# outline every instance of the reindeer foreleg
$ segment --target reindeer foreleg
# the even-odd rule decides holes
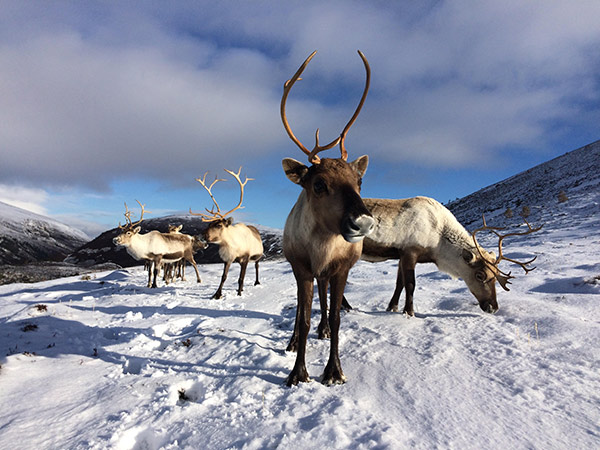
[[[298,289],[298,299],[296,319],[296,326],[298,330],[298,341],[296,361],[291,373],[286,380],[287,386],[297,385],[300,382],[306,382],[310,381],[306,368],[305,363],[306,346],[308,334],[310,327],[310,320],[312,304],[313,290],[314,285],[312,276],[308,274],[304,276],[295,273]]]
[[[342,298],[348,275],[348,269],[333,276],[330,280],[330,305],[329,324],[331,332],[330,352],[330,356],[322,377],[322,383],[327,385],[338,384],[342,384],[346,382],[346,377],[344,376],[339,358],[339,339],[340,311],[342,302]]]
[[[243,287],[244,280],[248,263],[248,258],[243,258],[240,262],[240,276],[238,282],[238,290],[237,295],[240,296],[242,295]]]
[[[222,296],[222,289],[225,282],[227,278],[228,272],[232,263],[233,262],[229,261],[224,263],[224,269],[219,287],[215,293],[212,297],[214,299],[220,299]]]
[[[254,285],[260,285],[259,278],[259,262],[258,258],[255,262],[255,267],[256,279]]]
[[[387,307],[386,311],[398,312],[398,305],[400,296],[402,291],[404,287],[404,279],[402,265],[402,258],[398,262],[398,267],[396,285],[393,295]]]

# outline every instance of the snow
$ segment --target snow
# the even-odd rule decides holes
[[[283,382],[294,365],[295,355],[284,351],[293,330],[297,287],[287,261],[268,261],[261,264],[261,285],[252,287],[253,271],[249,269],[243,296],[236,296],[238,269],[232,268],[224,288],[224,300],[210,300],[221,275],[222,265],[200,265],[202,284],[192,279],[156,289],[146,289],[146,274],[141,267],[100,273],[90,280],[74,277],[38,283],[0,286],[0,448],[140,449],[321,448],[591,449],[600,447],[600,256],[600,239],[596,214],[572,224],[565,213],[548,218],[542,232],[506,241],[506,256],[524,258],[538,254],[537,269],[525,276],[518,266],[511,268],[516,276],[509,292],[498,291],[499,312],[492,316],[481,311],[464,283],[438,272],[433,265],[417,265],[416,317],[385,312],[395,282],[396,262],[355,264],[345,293],[355,310],[343,313],[340,334],[340,356],[347,384],[327,387],[318,382],[329,355],[329,341],[317,340],[318,302],[314,302],[306,365],[313,381],[289,388]]]

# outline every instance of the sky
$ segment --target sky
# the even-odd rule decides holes
[[[317,127],[323,143],[337,137],[354,111],[364,87],[365,72],[357,50],[367,55],[372,71],[371,87],[363,110],[345,139],[350,161],[366,153],[371,160],[362,185],[363,197],[401,198],[424,194],[444,203],[469,194],[550,159],[600,139],[600,1],[370,1],[207,1],[149,2],[0,1],[0,201],[50,216],[81,229],[93,237],[123,221],[124,202],[139,216],[136,199],[146,205],[146,218],[205,210],[213,203],[196,179],[208,171],[208,179],[227,178],[212,189],[223,211],[235,207],[240,193],[237,184],[222,169],[241,170],[242,177],[254,178],[245,187],[244,208],[233,213],[237,220],[281,228],[301,189],[285,178],[280,161],[288,156],[307,163],[307,158],[285,134],[279,113],[283,85],[312,51],[318,52],[287,99],[287,116],[295,135],[311,149]],[[336,147],[322,156],[340,157]]]

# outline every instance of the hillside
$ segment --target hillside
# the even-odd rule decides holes
[[[0,202],[0,264],[18,265],[43,261],[61,261],[69,254],[90,240],[88,237],[81,231],[52,219]]]
[[[463,225],[469,229],[478,227],[481,223],[481,216],[484,212],[488,223],[501,226],[519,222],[523,207],[528,207],[530,211],[528,222],[543,223],[556,220],[552,213],[568,209],[569,219],[567,226],[581,220],[597,220],[600,226],[599,206],[600,202],[600,140],[572,151],[506,179],[446,205],[455,215]],[[513,211],[515,217],[507,219],[504,214],[508,207]],[[558,199],[561,191],[565,193],[568,200],[561,204]],[[584,197],[586,202],[579,202]],[[579,206],[572,207],[573,203]]]

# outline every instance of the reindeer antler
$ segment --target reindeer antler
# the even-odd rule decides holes
[[[536,260],[537,256],[534,257],[530,260],[523,262],[518,261],[514,259],[508,258],[503,255],[502,243],[505,238],[511,236],[520,236],[529,234],[540,230],[544,225],[534,228],[525,220],[525,224],[528,226],[528,230],[520,233],[515,232],[502,235],[498,232],[506,228],[500,227],[491,227],[486,224],[485,218],[482,214],[483,226],[475,230],[471,233],[475,246],[483,261],[492,271],[494,273],[497,280],[504,290],[509,291],[508,284],[510,284],[510,279],[516,278],[510,272],[506,273],[499,269],[499,263],[503,260],[509,261],[522,267],[526,274],[535,269],[535,267],[527,267]],[[499,254],[494,263],[489,262],[484,256],[476,239],[476,234],[481,231],[489,231],[496,235],[499,239],[498,244],[498,250]]]
[[[141,209],[141,213],[140,218],[136,223],[132,223],[131,217],[132,211],[129,210],[126,203],[124,203],[125,205],[126,213],[125,211],[124,215],[126,218],[128,223],[123,226],[122,226],[120,222],[119,223],[119,228],[122,229],[131,229],[142,222],[144,213],[147,212],[151,212],[149,211],[145,211],[145,205],[142,205],[136,198],[136,202],[140,205]]]
[[[248,181],[252,180],[254,179],[246,177],[244,182],[241,181],[240,176],[242,166],[236,173],[227,169],[223,169],[235,178],[240,186],[240,199],[238,205],[225,213],[222,213],[218,204],[212,192],[212,187],[218,182],[227,180],[215,178],[215,179],[210,186],[207,186],[205,181],[207,173],[205,173],[202,179],[198,178],[196,179],[207,191],[213,201],[214,205],[211,210],[206,209],[208,214],[200,213],[193,213],[190,207],[189,213],[193,215],[200,216],[203,222],[210,222],[226,218],[229,215],[238,209],[244,208],[242,206],[244,192],[244,188]]]
[[[280,109],[281,116],[284,127],[288,135],[292,140],[308,157],[310,164],[319,164],[320,158],[316,155],[320,152],[331,148],[340,143],[341,158],[346,161],[348,155],[344,143],[347,132],[353,124],[361,110],[367,95],[370,84],[370,67],[366,58],[360,50],[358,52],[365,66],[366,74],[366,82],[364,91],[358,106],[350,120],[345,127],[340,136],[324,146],[319,145],[319,129],[316,130],[315,137],[315,147],[310,151],[304,146],[294,134],[290,127],[286,116],[285,109],[287,98],[292,87],[296,81],[301,80],[300,76],[316,53],[316,51],[310,54],[291,79],[287,80],[284,84],[284,90],[281,102]]]

